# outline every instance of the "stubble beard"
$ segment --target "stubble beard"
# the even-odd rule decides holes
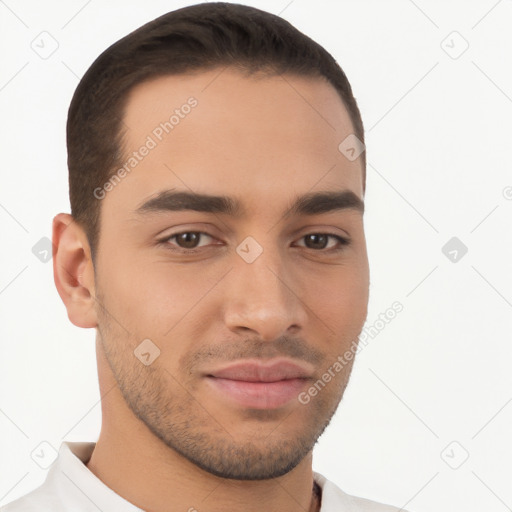
[[[143,365],[133,352],[138,343],[126,331],[110,318],[107,308],[99,307],[97,311],[98,317],[98,333],[104,353],[125,402],[136,417],[159,439],[169,448],[205,471],[223,478],[241,480],[260,480],[277,478],[291,471],[307,456],[331,421],[342,398],[350,376],[352,364],[344,368],[345,372],[339,376],[341,382],[327,390],[323,390],[306,405],[297,402],[295,409],[275,425],[276,411],[246,409],[241,414],[241,419],[262,424],[256,435],[248,435],[242,440],[234,422],[223,424],[211,409],[211,404],[202,403],[201,396],[156,362],[148,366]],[[101,297],[101,304],[105,304],[105,297]],[[291,429],[293,436],[285,435]],[[269,424],[268,419],[275,420]]]

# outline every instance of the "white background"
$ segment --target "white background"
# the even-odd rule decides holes
[[[371,269],[371,294],[367,325],[371,324],[398,299],[405,308],[359,354],[347,392],[334,419],[315,449],[314,467],[347,492],[419,512],[500,512],[512,509],[512,371],[512,243],[511,230],[512,208],[512,0],[436,1],[417,0],[361,1],[251,0],[249,4],[283,16],[333,54],[347,74],[360,107],[366,128],[368,165],[365,222]],[[54,286],[51,262],[42,263],[31,250],[42,237],[51,237],[51,220],[58,211],[69,211],[65,139],[66,111],[79,78],[106,47],[142,24],[170,10],[190,4],[185,1],[26,1],[0,0],[1,67],[0,72],[1,185],[0,192],[1,251],[0,256],[0,505],[11,501],[42,483],[48,471],[37,466],[29,455],[44,440],[57,449],[62,441],[96,441],[101,422],[93,332],[72,326]],[[43,60],[31,47],[44,30],[60,45],[51,56]],[[453,236],[463,242],[469,251],[454,263],[441,250]]]

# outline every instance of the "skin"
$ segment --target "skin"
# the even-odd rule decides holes
[[[69,214],[59,213],[53,221],[55,283],[73,325],[97,329],[96,348],[102,407],[102,431],[87,467],[119,495],[146,511],[187,510],[222,512],[238,510],[288,512],[320,510],[312,495],[312,448],[335,413],[349,379],[352,363],[347,364],[307,405],[294,400],[277,409],[255,410],[233,403],[206,384],[205,371],[244,358],[268,359],[282,355],[310,365],[315,377],[303,387],[306,391],[358,338],[367,315],[369,271],[362,213],[349,209],[310,216],[283,216],[294,197],[310,192],[349,189],[363,200],[361,159],[350,161],[338,151],[338,144],[354,131],[347,111],[333,87],[319,78],[248,76],[229,68],[192,74],[162,77],[140,84],[131,91],[125,112],[125,152],[137,150],[160,122],[193,95],[199,103],[102,201],[100,238],[94,269],[85,233]],[[135,215],[134,210],[159,191],[174,189],[239,198],[248,213],[243,217],[187,211]],[[174,233],[207,232],[196,243],[199,252],[189,256],[172,251],[157,241]],[[234,249],[249,235],[264,249],[261,255],[250,265]],[[160,350],[160,355],[147,367],[133,354],[138,345],[148,337]],[[311,244],[309,234],[338,234],[352,241],[338,253],[328,251],[338,243],[330,237],[327,247]],[[166,242],[178,251],[188,247],[175,238]]]

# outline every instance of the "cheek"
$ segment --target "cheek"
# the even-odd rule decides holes
[[[310,288],[306,293],[306,304],[320,319],[319,321],[329,338],[345,341],[355,339],[360,332],[366,319],[369,293],[368,292],[368,274],[363,271],[359,272],[347,268],[347,272],[341,272],[337,275],[331,275],[329,279],[323,280],[320,287],[316,281],[309,284]],[[311,319],[315,323],[315,314]]]
[[[162,340],[174,338],[180,330],[184,328],[194,315],[199,315],[206,303],[204,299],[212,290],[225,272],[208,270],[200,270],[197,266],[173,264],[162,259],[151,261],[140,262],[131,269],[114,269],[109,279],[111,286],[109,293],[111,297],[117,297],[118,311],[120,315],[128,325],[133,327],[133,331],[148,337],[153,336]]]

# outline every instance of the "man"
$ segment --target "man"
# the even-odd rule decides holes
[[[67,130],[71,214],[59,213],[53,223],[55,283],[73,325],[97,329],[96,348],[102,407],[102,427],[97,443],[64,442],[43,486],[5,507],[4,511],[119,511],[278,512],[391,511],[399,509],[348,495],[312,468],[312,449],[337,409],[349,379],[354,357],[340,358],[355,346],[367,315],[369,272],[363,222],[365,182],[364,132],[358,108],[344,72],[324,49],[280,18],[251,7],[222,3],[204,3],[168,13],[121,39],[95,61],[79,83],[70,107]]]

